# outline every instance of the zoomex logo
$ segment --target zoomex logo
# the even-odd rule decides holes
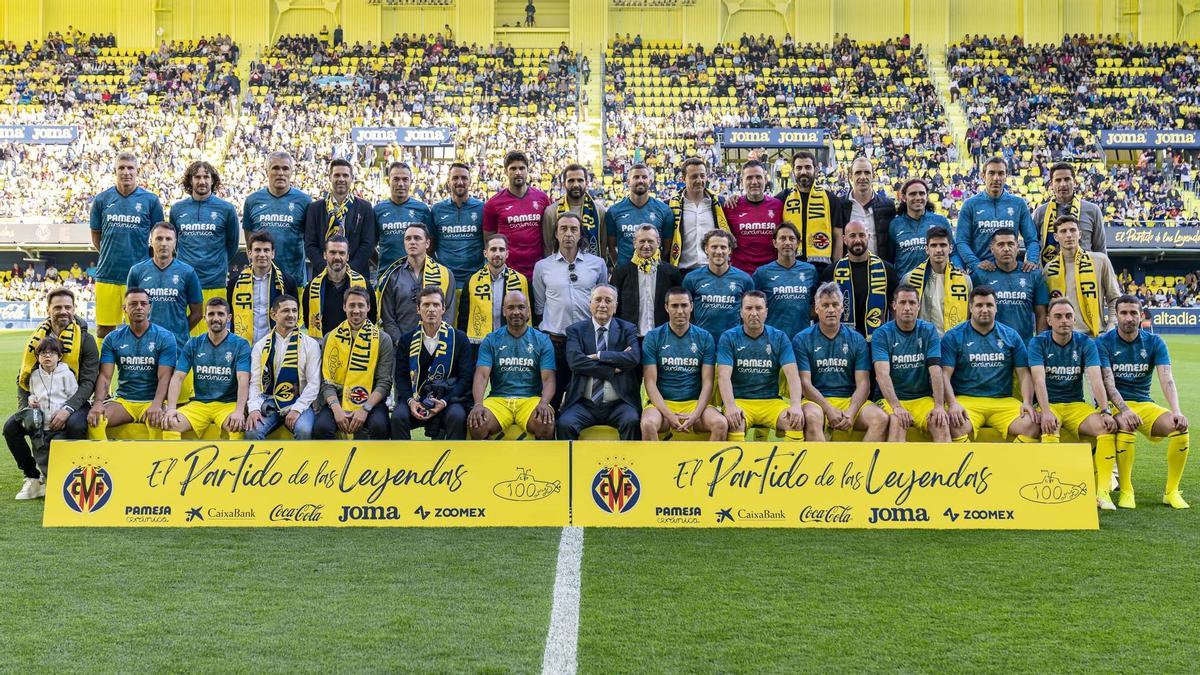
[[[80,513],[91,513],[104,507],[110,499],[113,488],[113,481],[111,476],[103,466],[77,466],[68,473],[63,485],[63,497],[68,506],[73,510]]]
[[[627,512],[636,506],[641,494],[640,481],[635,473],[628,466],[614,465],[601,468],[594,477],[591,485],[593,499],[598,507],[605,512],[617,514]]]

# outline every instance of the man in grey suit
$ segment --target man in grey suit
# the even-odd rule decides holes
[[[601,424],[617,427],[621,440],[637,440],[640,436],[640,351],[637,328],[634,324],[614,317],[617,305],[617,290],[610,285],[602,284],[592,290],[590,300],[591,318],[568,326],[566,332],[566,356],[573,373],[564,397],[557,424],[557,435],[560,440],[577,440],[584,428]]]

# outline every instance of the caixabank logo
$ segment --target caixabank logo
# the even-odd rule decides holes
[[[91,465],[80,465],[69,471],[63,484],[63,499],[73,511],[86,514],[100,510],[109,502],[113,489],[113,478],[103,466]]]
[[[594,476],[591,486],[592,497],[596,505],[604,512],[614,514],[626,513],[635,507],[640,499],[641,493],[640,480],[634,471],[624,462],[611,462],[601,467]]]

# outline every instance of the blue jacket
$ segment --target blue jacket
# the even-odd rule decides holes
[[[641,356],[637,328],[634,324],[614,317],[609,321],[608,350],[599,353],[599,360],[591,360],[588,355],[597,353],[594,327],[590,318],[568,326],[566,330],[566,358],[573,373],[562,402],[561,409],[565,410],[569,405],[584,398],[588,381],[594,377],[609,381],[621,400],[636,409],[640,408]]]
[[[1026,252],[1026,260],[1036,261],[1040,259],[1040,241],[1027,204],[1022,198],[1005,191],[999,197],[993,198],[985,192],[980,192],[965,201],[959,213],[955,236],[956,250],[969,272],[973,272],[980,262],[994,260],[989,248],[993,232],[1003,228],[1012,228],[1024,241]]]

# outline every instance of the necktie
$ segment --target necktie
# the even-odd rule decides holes
[[[604,399],[604,381],[599,378],[593,378],[591,395],[590,397],[593,402],[598,405],[602,404]],[[601,327],[597,330],[596,337],[597,353],[608,350],[607,339],[607,327]]]

